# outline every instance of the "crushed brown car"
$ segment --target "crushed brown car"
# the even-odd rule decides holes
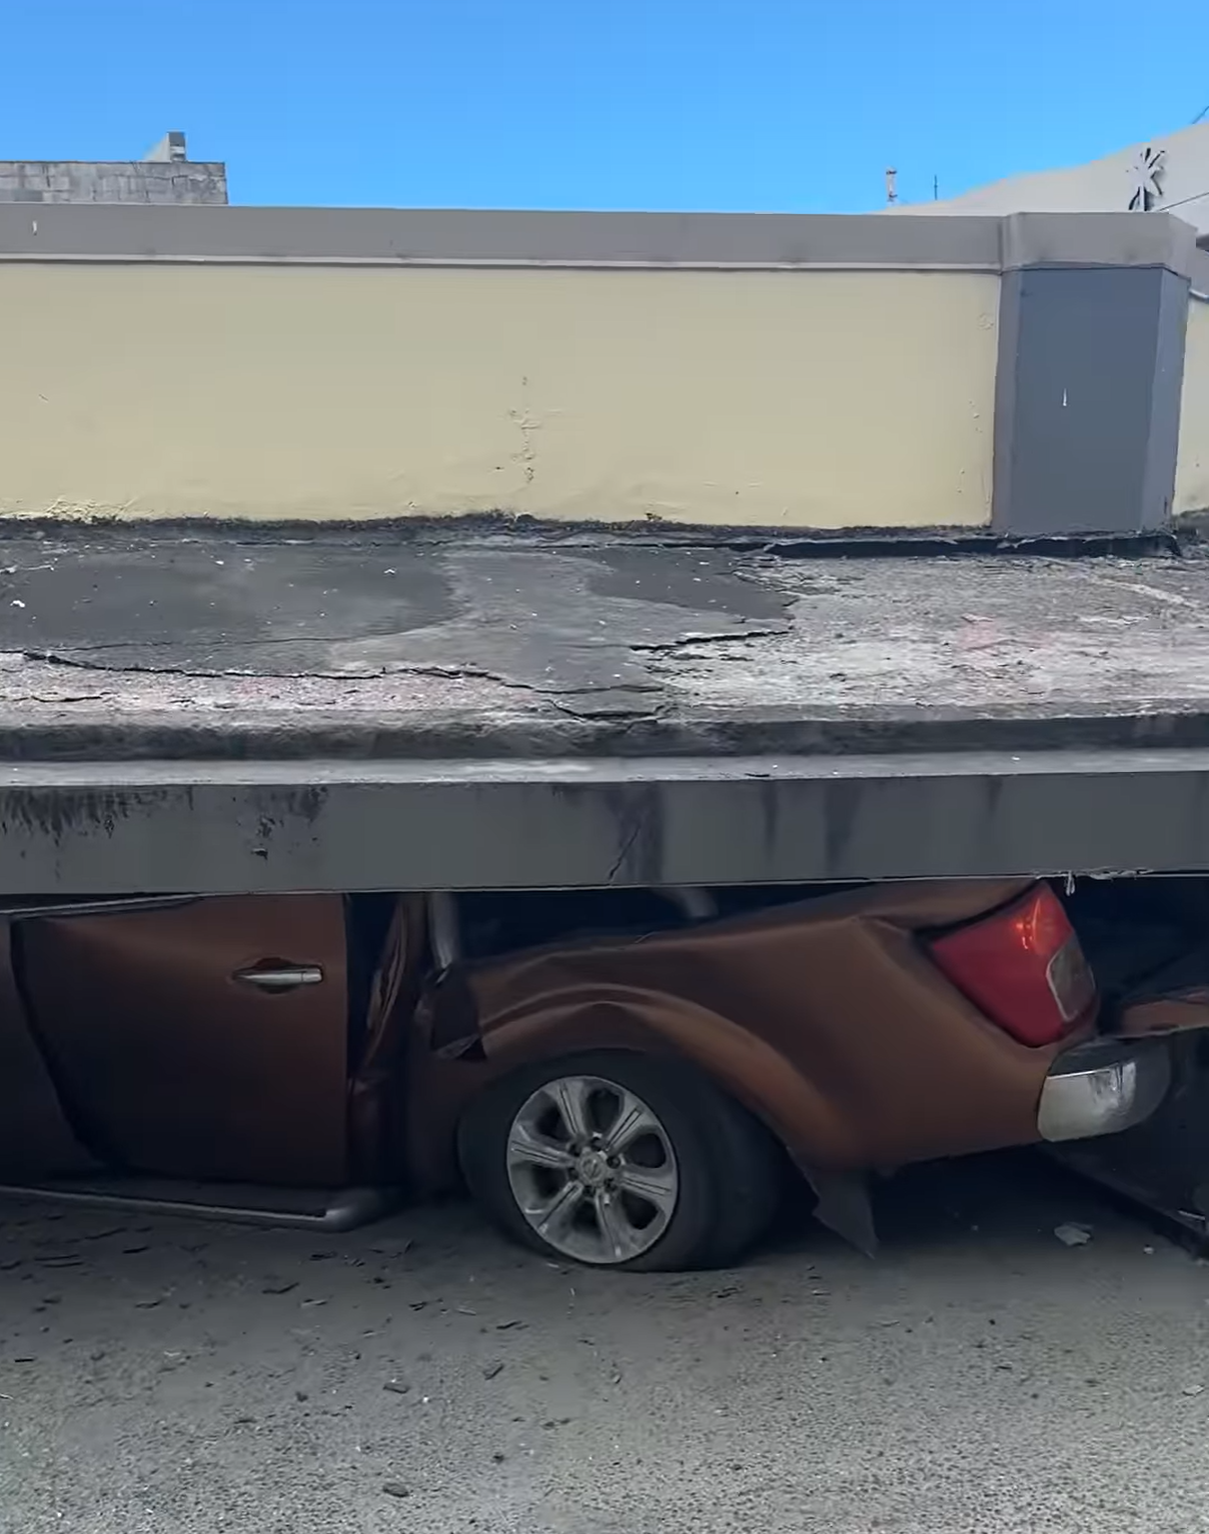
[[[481,895],[307,895],[42,902],[0,911],[0,1174],[10,1190],[98,1203],[137,1198],[153,1205],[341,1227],[395,1201],[467,1184],[489,1215],[517,1238],[551,1255],[602,1265],[669,1269],[732,1262],[769,1225],[789,1166],[816,1188],[821,1216],[866,1245],[871,1236],[862,1174],[989,1148],[1108,1134],[1143,1121],[1169,1091],[1172,1033],[1209,1021],[1208,1009],[1148,995],[1134,1025],[1127,996],[1107,1009],[1058,892],[1046,883],[1015,880],[874,885],[838,891],[575,891]]]

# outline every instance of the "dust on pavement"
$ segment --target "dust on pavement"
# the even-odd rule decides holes
[[[719,1534],[723,1531],[931,1534],[1122,1534],[1209,1529],[1209,1268],[1040,1161],[1013,1156],[915,1172],[885,1190],[885,1252],[871,1263],[801,1219],[739,1271],[685,1276],[615,1275],[554,1266],[504,1245],[464,1206],[413,1212],[342,1238],[13,1205],[0,1207],[0,1529],[5,1534],[198,1534],[219,1529],[265,1534],[513,1534]],[[1063,1221],[1088,1227],[1092,1239],[1072,1249],[1053,1235]]]

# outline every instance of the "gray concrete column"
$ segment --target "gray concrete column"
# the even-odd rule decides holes
[[[1164,528],[1171,520],[1191,264],[1195,253],[1194,230],[1171,216],[1159,214],[1016,214],[1004,220],[994,447],[993,527],[1016,536],[1139,532]]]

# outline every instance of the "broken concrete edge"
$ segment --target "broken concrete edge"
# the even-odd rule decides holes
[[[80,260],[422,265],[516,265],[810,269],[920,269],[998,272],[1040,265],[1162,266],[1187,278],[1196,252],[1194,230],[1169,214],[1043,213],[944,217],[829,214],[302,208],[213,205],[0,205],[0,260]]]
[[[1126,557],[1179,555],[1184,547],[1209,541],[1209,513],[1184,515],[1173,527],[1140,531],[1020,534],[988,527],[960,527],[812,529],[661,522],[653,519],[617,523],[544,519],[500,510],[488,513],[311,520],[280,519],[0,516],[0,551],[6,539],[47,539],[69,547],[73,540],[94,542],[108,538],[117,544],[207,541],[235,546],[287,543],[381,543],[383,547],[451,544],[466,547],[485,542],[520,549],[625,546],[713,548],[787,558],[983,556],[992,553],[1061,557]]]
[[[594,716],[590,699],[579,700],[574,712],[535,693],[535,710],[410,713],[314,709],[277,719],[249,708],[224,710],[220,720],[164,711],[132,711],[117,718],[111,709],[83,713],[76,704],[0,709],[0,761],[7,763],[217,763],[530,762],[536,766],[564,761],[714,759],[767,759],[782,766],[787,759],[882,757],[1134,749],[1161,751],[1209,747],[1209,712],[1199,703],[1146,701],[1087,716],[1061,709],[1024,711],[903,707],[783,711],[768,709],[694,710],[643,714],[638,696],[632,713],[603,712]]]

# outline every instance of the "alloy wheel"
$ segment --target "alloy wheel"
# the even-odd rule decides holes
[[[532,1229],[551,1248],[579,1262],[603,1265],[623,1264],[648,1252],[665,1232],[678,1204],[679,1174],[669,1134],[651,1107],[626,1087],[599,1077],[575,1075],[555,1078],[534,1091],[515,1114],[507,1137],[507,1178],[517,1206]]]

